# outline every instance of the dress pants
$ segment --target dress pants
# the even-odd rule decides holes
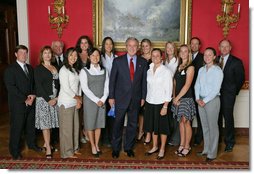
[[[124,141],[124,149],[125,151],[133,149],[135,142],[136,133],[138,120],[138,116],[140,107],[134,106],[133,105],[132,101],[131,103],[127,109],[122,109],[117,107],[117,104],[116,106],[115,113],[116,111],[116,116],[114,122],[113,130],[112,143],[112,147],[113,151],[119,151],[121,150],[122,138],[123,130],[124,126],[124,122],[126,113],[127,113],[128,121],[127,123],[125,136]]]
[[[204,148],[202,153],[205,154],[207,154],[207,157],[213,159],[217,157],[218,145],[219,135],[218,120],[220,108],[220,98],[217,96],[212,100],[207,103],[206,104],[204,107],[198,107],[203,131],[204,143]]]
[[[78,111],[74,105],[74,107],[66,108],[62,105],[61,105],[59,109],[59,124],[60,144],[60,152],[61,158],[67,158],[74,155],[74,152],[79,149],[79,116]]]
[[[20,155],[21,151],[21,140],[23,133],[25,133],[26,141],[29,148],[32,148],[36,146],[35,126],[35,111],[33,106],[27,106],[25,111],[23,112],[18,111],[13,109],[10,114],[10,133],[9,148],[10,154],[14,157],[16,157]]]
[[[234,118],[233,114],[235,101],[236,97],[234,94],[226,93],[222,93],[220,98],[221,100],[221,106],[219,119],[218,123],[219,122],[220,133],[222,133],[222,129],[223,117],[225,121],[225,122],[224,143],[225,141],[226,146],[234,146],[235,142],[234,124]]]

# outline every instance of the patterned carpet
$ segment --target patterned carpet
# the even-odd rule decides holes
[[[215,169],[230,169],[249,170],[249,162],[209,162],[211,163],[192,161],[194,162],[186,161],[165,161],[131,160],[111,160],[89,159],[82,160],[80,159],[51,159],[49,160],[37,158],[25,158],[21,160],[13,160],[8,157],[0,157],[0,168],[3,169],[91,169],[95,170],[102,169],[157,169],[187,169],[185,170],[194,169],[198,170]]]

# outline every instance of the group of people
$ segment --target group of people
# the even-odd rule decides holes
[[[123,148],[129,157],[135,157],[134,147],[135,143],[144,137],[144,146],[152,142],[152,148],[144,154],[148,156],[158,151],[157,160],[163,159],[165,155],[166,144],[180,146],[174,153],[179,156],[184,157],[191,153],[192,121],[197,116],[197,130],[194,136],[194,145],[199,145],[204,138],[204,149],[196,155],[202,156],[206,155],[206,160],[211,161],[216,158],[218,149],[219,137],[222,132],[222,115],[225,120],[225,131],[224,135],[227,153],[232,151],[235,143],[233,110],[236,96],[239,92],[244,81],[244,68],[241,60],[230,54],[231,44],[229,40],[220,40],[219,47],[222,56],[217,56],[215,49],[211,47],[205,48],[204,55],[199,52],[201,44],[200,39],[196,37],[191,38],[190,45],[181,45],[178,52],[176,46],[173,42],[166,42],[164,57],[162,50],[157,48],[152,48],[152,42],[148,39],[142,39],[141,44],[141,54],[138,54],[139,48],[139,41],[134,37],[130,37],[125,41],[127,53],[118,57],[115,53],[114,42],[110,36],[103,39],[101,51],[94,47],[88,36],[80,36],[75,47],[70,47],[63,53],[64,45],[62,41],[54,41],[51,46],[44,46],[40,52],[40,63],[34,70],[27,62],[28,48],[22,45],[17,46],[15,52],[17,60],[6,69],[4,78],[8,93],[8,97],[11,119],[9,149],[13,159],[22,159],[20,144],[24,129],[28,147],[37,151],[45,150],[46,158],[52,158],[52,153],[56,150],[52,145],[54,134],[59,130],[60,158],[75,158],[81,154],[79,150],[79,137],[85,137],[90,142],[92,156],[99,157],[102,153],[99,146],[100,140],[107,142],[112,149],[112,158],[118,158],[122,147],[122,139],[124,138]],[[35,128],[42,130],[44,141],[43,148],[37,147]],[[115,117],[106,116],[111,107],[115,108]],[[123,130],[125,126],[125,133],[123,138]],[[127,124],[123,126],[127,118]]]

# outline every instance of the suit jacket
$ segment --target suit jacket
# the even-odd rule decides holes
[[[238,95],[240,91],[245,79],[245,75],[244,68],[242,61],[238,58],[230,54],[223,70],[224,76],[221,88],[221,93],[222,95],[226,93],[234,96]],[[219,62],[220,57],[217,57],[217,62]]]
[[[51,95],[53,94],[53,90],[52,86],[53,80],[53,76],[51,72],[45,67],[42,65],[38,65],[35,69],[34,71],[35,81],[36,96],[39,97],[43,97],[46,102],[47,100],[47,102],[51,99],[50,96]],[[59,81],[59,80],[55,80],[55,87],[59,92],[59,86],[60,88]]]
[[[195,69],[194,76],[192,84],[192,86],[194,86],[197,78],[199,69],[203,66],[204,66],[204,60],[203,56],[204,57],[202,53],[198,52],[198,53],[195,58],[192,62],[192,66],[193,65]]]
[[[137,57],[136,65],[133,82],[131,81],[130,76],[130,72],[127,58],[127,54],[123,55],[114,59],[110,76],[109,87],[109,99],[115,99],[116,107],[119,108],[125,109],[129,107],[130,102],[133,102],[133,105],[139,107],[140,105],[141,99],[145,99],[146,97],[147,84],[146,82],[147,66],[147,62],[145,59],[138,56]]]
[[[24,112],[26,111],[26,107],[25,100],[26,100],[28,95],[35,94],[34,85],[34,74],[32,66],[26,63],[29,74],[29,77],[27,77],[21,66],[16,62],[12,64],[5,70],[4,77],[5,84],[8,91],[8,100],[9,108],[11,112]]]
[[[54,58],[54,59],[51,64],[56,67],[59,72],[60,70],[63,65],[63,63],[61,62],[58,63],[56,59],[59,59],[55,57]]]

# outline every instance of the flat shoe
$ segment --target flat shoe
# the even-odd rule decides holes
[[[153,154],[154,153],[158,152],[159,148],[155,149],[157,150],[151,152],[149,151],[145,153],[145,156],[149,156]]]
[[[46,154],[46,158],[48,159],[52,159],[52,154]]]

